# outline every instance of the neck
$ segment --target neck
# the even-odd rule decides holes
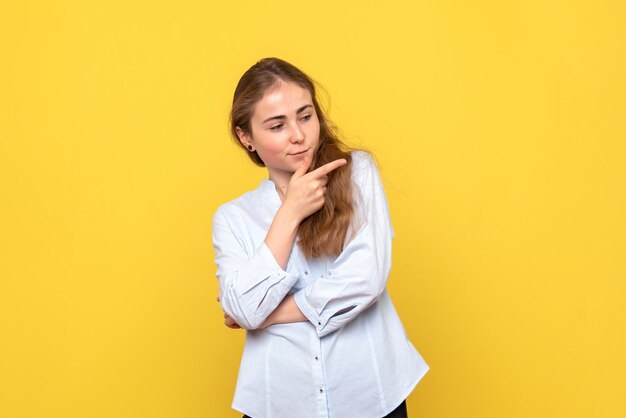
[[[284,202],[287,191],[287,187],[293,173],[273,173],[269,172],[269,179],[275,184],[276,190],[281,200]]]

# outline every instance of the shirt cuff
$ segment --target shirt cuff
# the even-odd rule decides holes
[[[323,332],[324,328],[328,322],[329,318],[324,319],[317,312],[308,302],[305,297],[306,288],[304,288],[294,293],[294,300],[296,304],[302,313],[315,327],[319,336]]]
[[[263,261],[270,267],[284,271],[275,258],[273,254],[265,242],[263,241],[259,247],[257,252]]]
[[[259,277],[263,280],[270,279],[270,282],[266,282],[265,286],[270,287],[275,285],[280,282],[288,290],[295,284],[299,277],[299,275],[291,273],[283,269],[278,263],[268,246],[263,242],[258,248],[253,264],[249,267],[249,271],[258,273],[249,275],[249,281],[242,286],[241,292],[245,293],[249,291],[260,284]]]

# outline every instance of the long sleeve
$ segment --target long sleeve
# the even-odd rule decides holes
[[[317,278],[307,286],[294,294],[295,301],[302,312],[316,328],[318,336],[322,337],[338,329],[354,319],[367,308],[376,302],[385,289],[391,266],[391,250],[394,233],[390,218],[389,209],[379,173],[374,162],[368,154],[363,153],[359,160],[353,159],[354,169],[353,179],[355,184],[356,220],[355,235],[344,248],[341,254],[333,261],[328,274]]]
[[[282,269],[263,240],[254,250],[247,249],[241,234],[235,227],[243,228],[243,220],[228,219],[221,206],[216,212],[213,219],[213,243],[219,283],[219,291],[222,309],[241,326],[246,329],[257,329],[279,304],[298,279],[298,276]],[[232,220],[232,228],[228,221]]]

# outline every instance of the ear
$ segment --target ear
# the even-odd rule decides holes
[[[236,126],[235,129],[237,135],[239,140],[245,148],[252,144],[251,137],[247,134],[238,126]]]

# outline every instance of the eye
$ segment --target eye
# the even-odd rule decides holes
[[[273,126],[270,128],[270,130],[275,131],[279,131],[282,126],[282,124],[278,124]]]
[[[310,115],[305,115],[302,119],[306,121],[307,121],[313,116],[309,114]]]

